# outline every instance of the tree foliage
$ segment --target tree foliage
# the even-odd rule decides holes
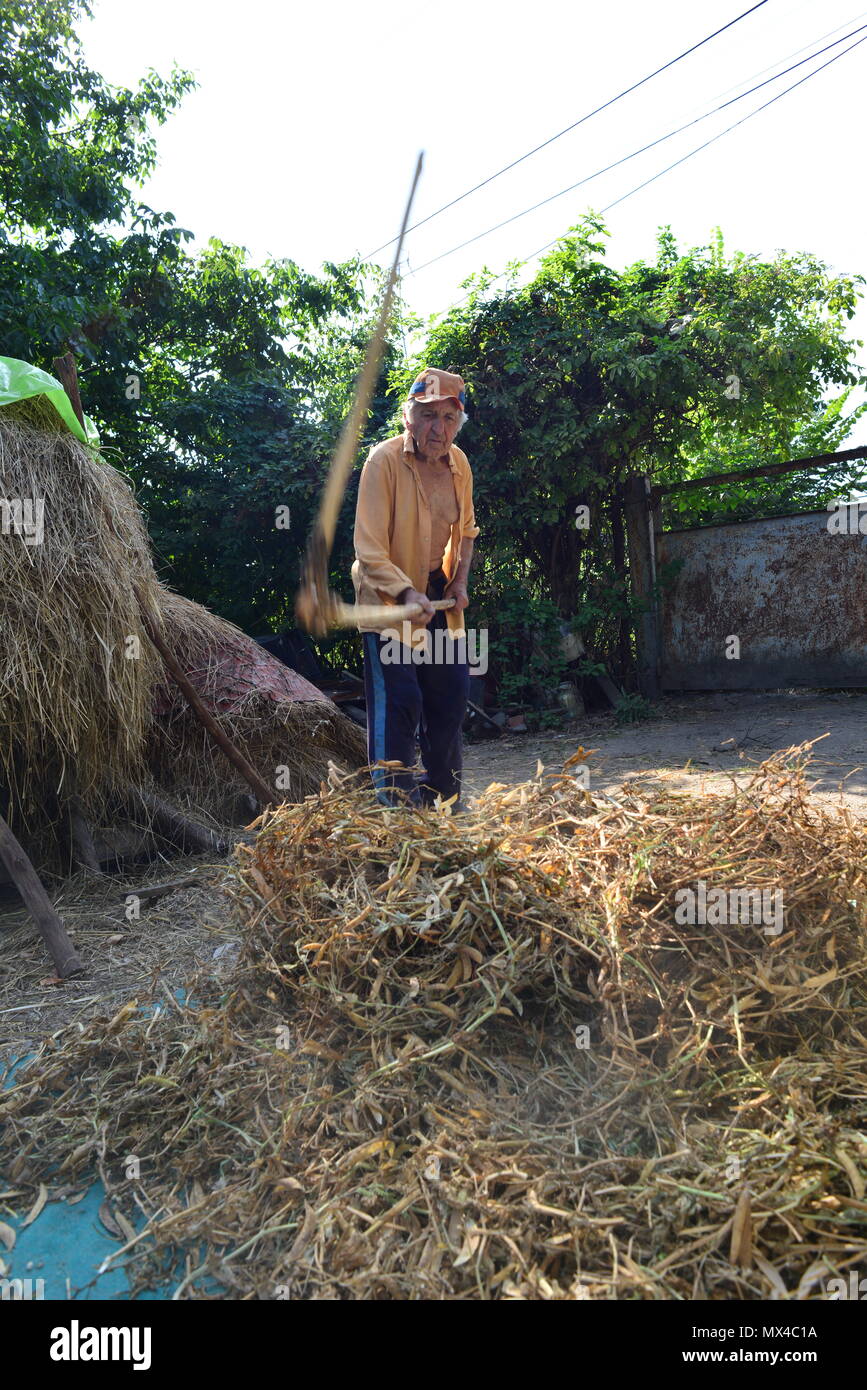
[[[253,266],[245,250],[214,238],[197,252],[170,212],[147,208],[140,191],[156,160],[157,133],[194,83],[189,73],[147,74],[132,89],[113,86],[85,62],[75,31],[89,0],[6,0],[0,11],[0,308],[4,351],[50,369],[53,357],[71,347],[78,359],[86,408],[99,425],[108,457],[129,474],[146,511],[159,565],[169,583],[254,632],[289,624],[299,560],[371,327],[382,276],[357,260],[308,273],[288,258]],[[663,483],[839,448],[864,406],[851,409],[853,391],[864,382],[846,331],[862,279],[832,273],[811,254],[727,257],[719,231],[709,246],[679,252],[670,228],[660,229],[655,260],[616,271],[604,260],[605,225],[591,213],[545,259],[528,285],[483,272],[470,283],[467,300],[429,328],[422,355],[409,362],[397,345],[410,317],[400,310],[359,457],[395,423],[395,408],[422,362],[459,369],[469,384],[471,420],[460,439],[474,466],[480,535],[473,581],[473,621],[490,628],[492,661],[507,700],[546,699],[562,673],[557,640],[562,619],[581,632],[594,659],[603,656],[628,675],[631,610],[622,506],[624,480],[639,471]],[[680,524],[824,504],[864,471],[839,469],[675,495],[669,516]],[[341,515],[332,561],[332,583],[349,596],[353,488]],[[351,660],[351,642],[341,643],[340,660]]]
[[[625,668],[629,660],[626,622],[632,605],[626,579],[621,493],[628,474],[644,473],[663,484],[735,466],[790,458],[801,448],[834,449],[864,407],[843,417],[847,393],[864,378],[853,363],[854,344],[845,337],[845,322],[853,316],[860,278],[833,276],[811,255],[780,255],[770,264],[738,253],[726,260],[720,233],[711,246],[679,254],[668,228],[660,232],[655,263],[638,262],[620,273],[606,264],[603,251],[604,224],[592,213],[544,260],[531,282],[498,288],[484,275],[473,284],[467,302],[434,324],[425,348],[425,360],[452,365],[467,378],[471,419],[461,438],[474,463],[486,586],[493,606],[502,588],[519,582],[539,599],[548,596],[596,649],[603,649]],[[747,489],[793,495],[793,483]],[[828,387],[843,387],[828,405],[822,397]],[[581,508],[586,508],[590,524],[583,530]],[[697,506],[692,493],[681,509]]]
[[[289,623],[300,559],[333,442],[348,404],[366,340],[379,279],[357,261],[309,274],[288,258],[253,267],[244,250],[213,238],[197,255],[190,251],[191,232],[139,202],[136,190],[154,167],[157,130],[193,84],[189,74],[175,70],[167,80],[150,71],[133,90],[113,87],[85,65],[74,24],[90,10],[86,2],[17,1],[0,9],[0,115],[4,138],[0,155],[0,315],[4,351],[50,370],[53,356],[72,348],[78,359],[83,399],[100,428],[107,457],[128,473],[146,511],[159,566],[170,584],[253,631]],[[346,509],[334,550],[335,582],[346,581],[351,557]],[[393,406],[379,393],[369,425],[374,437]]]

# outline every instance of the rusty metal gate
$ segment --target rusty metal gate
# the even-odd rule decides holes
[[[829,512],[811,513],[662,533],[656,543],[657,564],[680,561],[682,566],[660,603],[660,684],[662,689],[748,689],[787,686],[867,686],[867,535],[829,533]]]
[[[664,690],[730,690],[806,686],[867,687],[867,503],[852,503],[836,512],[818,511],[666,531],[661,529],[659,499],[668,489],[652,489],[646,478],[633,476],[627,488],[626,511],[633,589],[647,606],[637,632],[641,690],[652,697]],[[677,572],[659,593],[655,582],[658,568],[677,562]],[[773,466],[772,472],[795,471],[805,461]],[[864,455],[864,450],[849,450],[845,456]],[[749,470],[759,476],[771,470]],[[701,486],[698,480],[682,486]]]

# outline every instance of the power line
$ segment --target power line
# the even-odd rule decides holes
[[[867,28],[865,24],[829,44],[735,97],[606,166],[496,224],[416,267],[411,273],[415,276],[431,266],[502,228],[631,160],[723,110],[791,72],[851,38]]]
[[[408,232],[415,230],[462,201],[503,174],[514,168],[555,141],[622,99],[703,46],[766,4],[769,0],[759,0],[759,2],[728,23],[628,88],[502,168],[413,225]],[[395,237],[362,258],[366,262],[392,245]]]
[[[863,43],[867,42],[867,35],[809,73],[765,103],[730,126],[609,204],[599,211],[603,213],[618,205],[683,163],[770,106]],[[565,234],[561,234],[520,261],[515,268],[519,268],[525,265],[561,240]],[[510,266],[488,281],[488,286],[509,272]],[[457,307],[472,296],[472,290],[451,307]]]
[[[786,55],[777,62],[782,63],[788,62],[792,58],[797,58],[808,49],[846,28],[849,24],[856,23],[867,15],[867,11],[863,11],[836,26],[831,30],[819,36]],[[773,63],[749,75],[741,81],[750,81],[754,78],[763,76],[777,66],[777,63]],[[743,83],[739,82],[722,91],[714,94],[714,100],[720,97],[726,97]],[[785,75],[781,72],[775,76]]]

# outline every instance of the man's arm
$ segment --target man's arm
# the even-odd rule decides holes
[[[455,611],[462,612],[468,605],[467,581],[474,549],[474,537],[466,536],[462,539],[459,563],[454,576],[444,590],[444,597],[455,597]]]
[[[452,583],[466,587],[474,549],[474,537],[464,537],[461,546],[460,561]]]
[[[454,576],[444,591],[444,596],[455,598],[455,612],[462,612],[468,605],[467,582],[473,555],[475,537],[480,533],[476,524],[473,500],[473,483],[472,474],[468,461],[462,451],[458,451],[465,467],[464,484],[464,503],[462,509],[464,523],[459,562]]]

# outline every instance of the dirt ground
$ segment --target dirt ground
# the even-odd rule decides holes
[[[589,762],[589,790],[613,792],[625,781],[643,773],[677,791],[697,792],[730,786],[732,775],[740,782],[775,751],[821,738],[813,753],[814,796],[827,806],[846,806],[854,814],[867,816],[867,693],[780,691],[692,696],[661,701],[657,707],[661,717],[620,729],[611,715],[590,716],[570,726],[567,733],[526,734],[475,744],[466,751],[465,790],[472,797],[492,782],[516,783],[532,777],[540,760],[552,771],[579,747],[597,750]]]
[[[165,1007],[198,966],[222,974],[230,965],[239,943],[232,918],[231,881],[224,864],[193,857],[128,868],[123,876],[71,879],[53,897],[87,969],[82,977],[59,984],[53,981],[51,964],[27,916],[10,893],[0,899],[0,1079],[4,1064],[24,1055],[59,1028],[97,1013],[113,1014],[127,1000],[158,986],[166,997]],[[867,693],[799,691],[687,697],[659,702],[659,718],[621,729],[610,714],[587,716],[562,732],[518,735],[473,744],[466,749],[465,792],[470,799],[492,782],[516,783],[534,776],[539,761],[554,771],[580,747],[597,750],[589,763],[589,791],[614,795],[621,784],[641,773],[686,793],[726,789],[775,752],[827,735],[814,749],[814,796],[825,805],[867,816]],[[142,887],[183,878],[195,873],[196,882],[154,901],[140,900],[139,916],[130,915],[129,895]]]

